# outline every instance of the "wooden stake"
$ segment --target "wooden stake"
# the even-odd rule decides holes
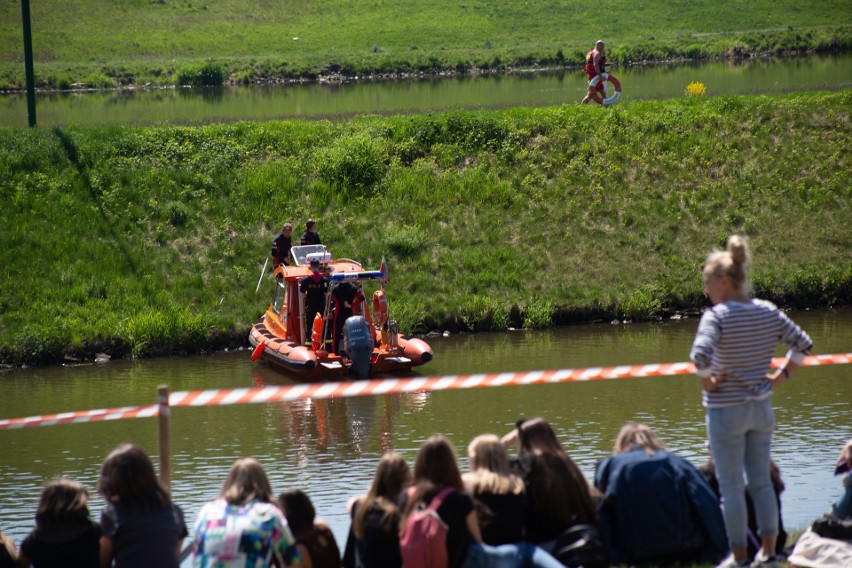
[[[169,390],[167,385],[162,385],[158,387],[158,416],[160,473],[160,480],[166,489],[170,489],[170,473],[171,469],[170,460],[170,419]]]

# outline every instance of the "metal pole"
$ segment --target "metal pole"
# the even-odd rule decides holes
[[[29,0],[21,0],[24,51],[26,81],[28,120],[28,124],[31,128],[36,126],[36,108],[32,43]]]
[[[167,385],[162,385],[158,387],[158,401],[159,449],[160,471],[160,482],[168,489],[170,489],[170,419],[169,390]]]

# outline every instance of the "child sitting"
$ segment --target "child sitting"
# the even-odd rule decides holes
[[[90,519],[88,505],[88,492],[82,484],[66,478],[61,478],[50,482],[43,489],[35,517],[36,527],[22,542],[17,566],[60,567],[98,568],[99,564],[99,541],[101,534],[100,527]]]

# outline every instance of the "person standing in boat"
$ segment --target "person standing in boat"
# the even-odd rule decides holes
[[[306,229],[300,239],[300,243],[302,246],[309,245],[315,245],[322,244],[319,236],[316,230],[316,226],[317,222],[313,219],[309,219],[306,224]]]
[[[587,55],[586,63],[583,70],[588,76],[590,81],[599,75],[605,72],[605,65],[606,59],[604,55],[604,51],[605,45],[603,40],[598,40],[595,44],[595,48],[589,51]],[[600,81],[596,86],[596,90],[600,93],[605,93],[604,81]],[[591,93],[588,93],[580,103],[587,104],[591,99]]]
[[[305,303],[306,307],[305,314],[305,326],[307,330],[311,330],[316,314],[324,311],[326,296],[329,284],[329,280],[321,271],[321,262],[317,259],[312,259],[309,264],[312,273],[301,281],[299,288],[301,293],[305,295]],[[310,344],[310,332],[305,335],[308,344]]]
[[[338,354],[341,350],[341,343],[343,336],[343,327],[346,320],[356,312],[360,311],[359,308],[364,299],[363,294],[354,283],[346,281],[333,288],[332,295],[334,300],[333,309],[334,335],[333,351]]]
[[[280,234],[273,240],[272,249],[272,253],[274,268],[282,264],[289,266],[289,258],[292,245],[291,235],[292,233],[292,225],[289,223],[285,223],[282,228]]]

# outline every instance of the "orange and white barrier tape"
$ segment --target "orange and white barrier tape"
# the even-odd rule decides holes
[[[536,384],[695,374],[695,366],[689,362],[673,363],[500,373],[396,378],[318,383],[266,387],[173,392],[169,397],[169,406],[188,407],[280,402],[302,399],[319,399],[400,393]],[[126,407],[7,419],[0,419],[0,430],[60,424],[151,417],[159,415],[158,404],[144,406]],[[801,366],[820,366],[852,363],[852,353],[807,356]],[[772,366],[776,367],[784,362],[784,357],[772,360]]]

